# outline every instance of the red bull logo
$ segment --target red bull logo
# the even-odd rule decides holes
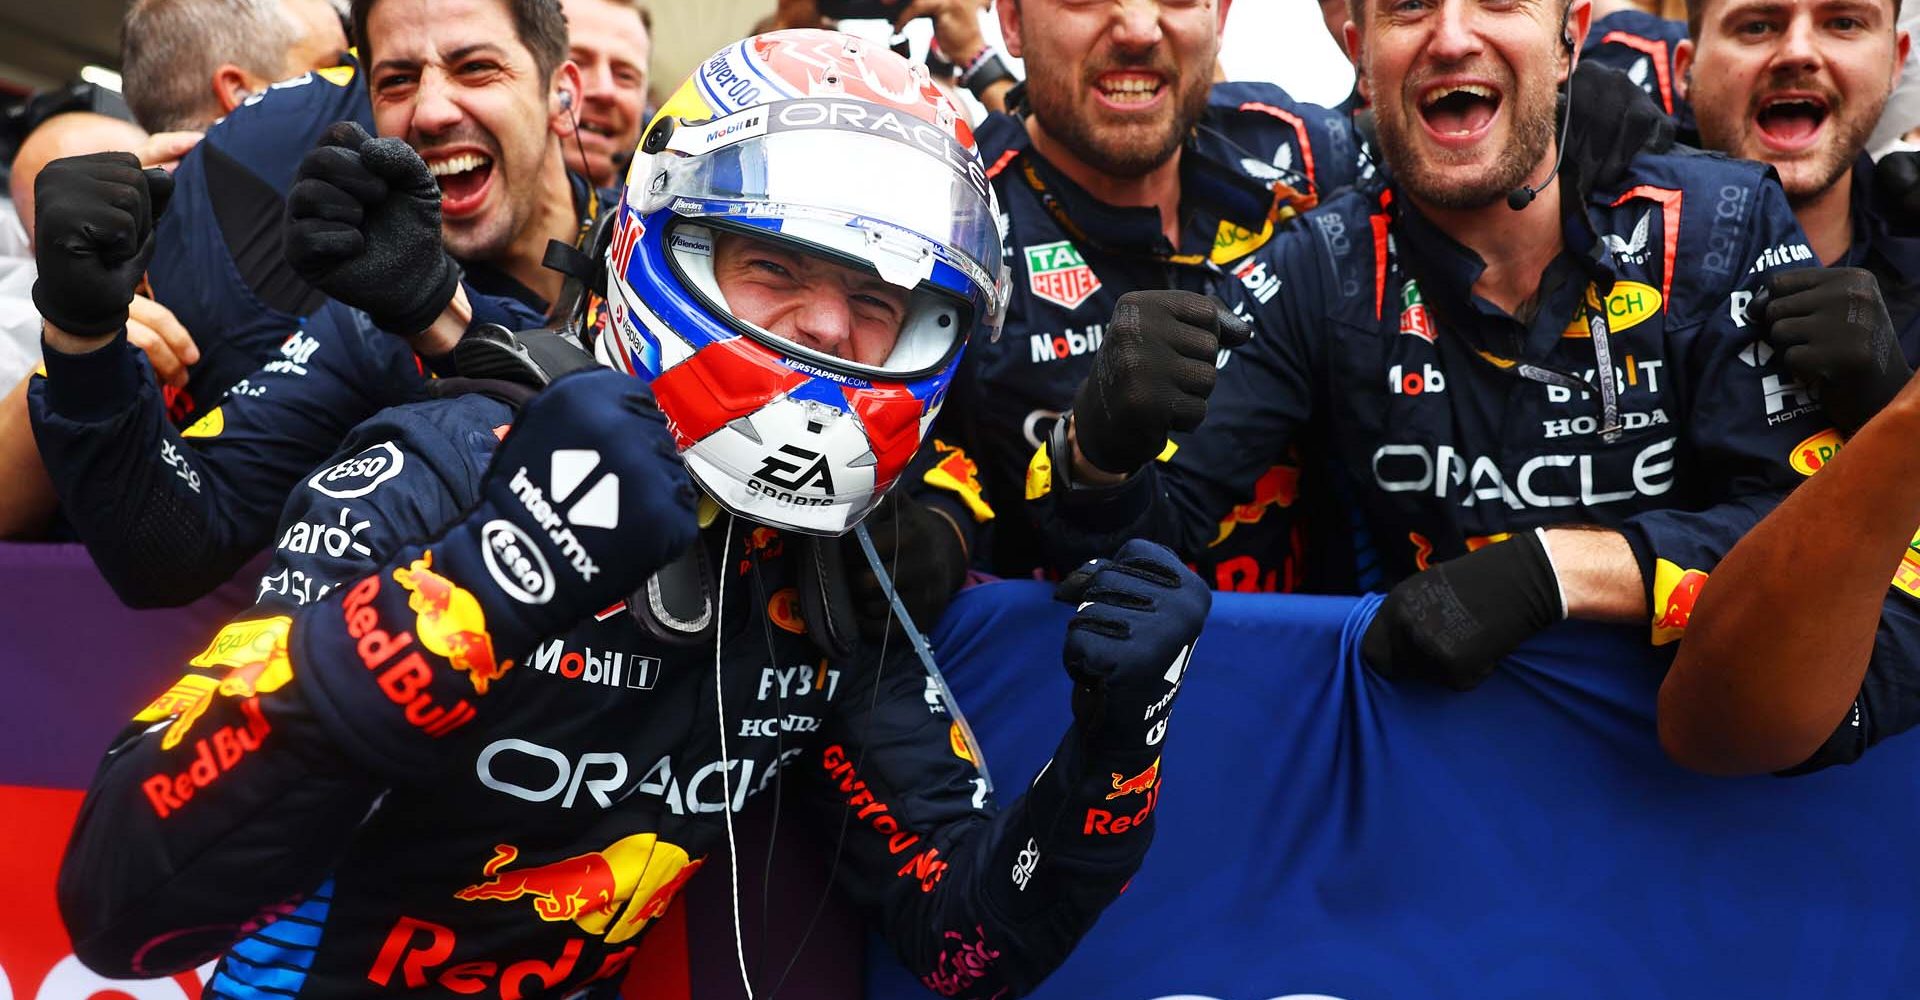
[[[292,621],[287,615],[272,618],[234,621],[222,629],[203,652],[188,661],[191,666],[207,668],[230,667],[228,675],[218,679],[196,674],[185,675],[166,692],[135,716],[135,721],[150,722],[172,717],[176,719],[162,738],[162,750],[170,750],[179,745],[218,694],[243,700],[280,689],[293,678],[287,650],[287,637]]]
[[[1153,763],[1139,774],[1129,778],[1120,773],[1112,773],[1113,791],[1105,797],[1109,801],[1129,795],[1149,793],[1156,788],[1159,780],[1160,757],[1156,757]]]
[[[776,591],[769,600],[767,612],[770,619],[780,628],[794,634],[806,634],[806,625],[799,612],[799,600],[797,590],[790,587]]]
[[[496,660],[482,608],[473,594],[432,570],[432,551],[426,551],[408,567],[394,570],[393,577],[409,593],[408,606],[417,615],[415,633],[420,643],[429,651],[445,659],[454,669],[467,672],[476,693],[485,695],[491,682],[502,676],[513,664]]]
[[[1656,576],[1654,590],[1654,606],[1659,612],[1652,625],[1653,641],[1656,645],[1668,643],[1681,638],[1690,621],[1691,613],[1701,591],[1708,579],[1708,573],[1697,569],[1685,569],[1665,559],[1656,561]]]
[[[603,935],[607,944],[617,944],[638,935],[649,922],[664,915],[677,894],[705,860],[691,859],[681,847],[658,839],[652,832],[625,837],[606,847],[541,865],[508,869],[520,856],[516,846],[501,843],[481,872],[489,879],[454,892],[455,898],[464,901],[515,901],[530,897],[536,917],[549,922],[569,921],[590,934]]]
[[[1248,503],[1237,505],[1221,520],[1218,533],[1211,545],[1216,546],[1225,541],[1239,525],[1259,523],[1270,509],[1282,509],[1291,507],[1298,497],[1299,468],[1289,465],[1277,465],[1272,467],[1255,482],[1252,499]]]
[[[933,443],[936,452],[942,456],[939,462],[923,475],[923,480],[928,484],[952,493],[962,500],[976,520],[983,522],[990,520],[996,515],[985,500],[983,487],[978,478],[978,466],[962,449],[948,445],[936,438]]]

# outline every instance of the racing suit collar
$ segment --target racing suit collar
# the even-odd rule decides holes
[[[1010,136],[1009,153],[1017,152],[1032,170],[1025,182],[1034,183],[1043,200],[1054,199],[1078,241],[1111,254],[1173,260],[1177,257],[1204,261],[1211,252],[1223,221],[1259,233],[1268,223],[1277,195],[1271,187],[1240,168],[1239,161],[1250,156],[1224,135],[1203,122],[1185,143],[1181,160],[1180,247],[1170,245],[1163,234],[1157,208],[1110,205],[1091,195],[1038,153],[1024,127]]]
[[[1531,316],[1517,317],[1471,291],[1487,265],[1479,255],[1437,227],[1404,197],[1392,198],[1393,223],[1401,269],[1420,283],[1421,294],[1440,321],[1441,328],[1456,330],[1472,339],[1474,349],[1503,358],[1536,361],[1548,356],[1570,322],[1581,314],[1586,288],[1591,284],[1603,296],[1611,291],[1616,274],[1596,235],[1590,215],[1593,205],[1562,200],[1569,209],[1563,217],[1563,250],[1543,271]]]
[[[503,271],[485,263],[463,261],[464,279],[470,287],[481,294],[512,299],[544,315],[551,305],[546,299]],[[590,229],[592,223],[603,207],[618,204],[618,194],[611,191],[595,191],[585,178],[569,170],[567,174],[574,210],[580,221],[579,232],[575,239],[576,247]]]

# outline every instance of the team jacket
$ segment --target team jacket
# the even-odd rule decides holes
[[[281,237],[284,202],[302,156],[318,142],[331,122],[352,119],[372,129],[370,107],[357,65],[350,60],[341,66],[308,73],[273,85],[251,97],[213,127],[176,168],[174,192],[156,230],[156,252],[147,273],[153,297],[174,312],[202,352],[183,391],[164,393],[174,422],[184,426],[231,387],[269,361],[290,331],[326,301],[285,263]]]
[[[1531,527],[1583,522],[1618,529],[1631,546],[1648,589],[1655,642],[1679,637],[1704,573],[1773,505],[1773,497],[1819,467],[1839,442],[1821,410],[1747,326],[1744,306],[1769,272],[1816,263],[1769,167],[1686,150],[1637,156],[1616,184],[1595,190],[1563,219],[1568,249],[1544,272],[1535,313],[1524,323],[1469,292],[1482,269],[1480,261],[1388,191],[1337,198],[1273,241],[1279,288],[1254,339],[1226,360],[1201,428],[1172,438],[1176,452],[1116,488],[1063,489],[1044,451],[1036,456],[1037,507],[1056,565],[1070,565],[1127,535],[1144,534],[1187,554],[1204,548],[1220,519],[1288,446],[1307,437],[1324,441],[1365,536],[1359,582],[1373,589]]]
[[[972,512],[982,521],[997,511],[988,552],[976,556],[976,564],[1006,576],[1029,575],[1043,563],[1033,527],[1021,507],[1027,461],[1089,372],[1117,298],[1130,290],[1179,288],[1215,295],[1258,324],[1260,307],[1271,300],[1279,283],[1266,248],[1280,228],[1325,192],[1353,184],[1357,153],[1349,119],[1339,113],[1293,101],[1270,84],[1229,83],[1212,87],[1207,113],[1182,153],[1181,246],[1167,244],[1156,209],[1112,207],[1097,200],[1034,152],[1021,119],[991,115],[976,133],[1003,216],[1013,295],[1000,339],[977,338],[969,345],[936,437],[966,452],[934,472],[962,479],[971,459],[986,497]],[[1225,590],[1290,589],[1294,575],[1290,544],[1299,470],[1292,458],[1276,456],[1267,473],[1239,499],[1245,505],[1218,525],[1219,546],[1190,554],[1209,585]]]
[[[183,394],[156,388],[141,352],[120,340],[86,358],[45,351],[47,378],[32,380],[29,405],[36,438],[71,525],[121,599],[134,607],[189,604],[231,576],[270,541],[275,516],[299,477],[333,451],[347,432],[381,408],[424,399],[427,371],[402,342],[372,326],[364,314],[321,296],[283,264],[281,194],[290,187],[300,159],[333,121],[353,119],[373,129],[361,76],[348,65],[276,83],[212,129],[176,174],[176,194],[161,222],[151,280],[157,299],[174,310],[204,351]],[[546,302],[502,272],[468,264],[465,278],[476,321],[520,330],[543,325]],[[602,199],[573,177],[575,204],[586,225]]]
[[[1686,22],[1665,19],[1638,10],[1624,10],[1607,16],[1592,24],[1580,51],[1581,58],[1624,72],[1648,94],[1662,111],[1674,118],[1676,126],[1684,135],[1694,133],[1695,125],[1690,105],[1677,92],[1674,52],[1679,42],[1689,37]]]
[[[823,661],[796,614],[794,563],[779,532],[742,521],[702,533],[723,582],[719,661],[711,642],[675,646],[650,638],[619,605],[493,670],[470,673],[422,655],[490,641],[471,595],[435,572],[418,546],[476,501],[480,476],[512,411],[493,399],[471,395],[388,411],[353,432],[334,462],[309,475],[287,504],[270,576],[303,584],[269,587],[261,604],[224,629],[109,750],[81,811],[61,876],[60,901],[79,957],[107,975],[149,975],[221,957],[209,997],[560,996],[587,986],[610,991],[643,931],[724,842],[723,815],[767,795],[814,816],[843,848],[835,871],[917,976],[939,996],[1000,997],[1026,993],[1056,966],[1138,867],[1153,832],[1159,760],[1125,769],[1087,758],[1075,729],[1024,795],[998,811],[929,676],[900,644],[884,662],[864,649],[846,662]],[[1057,669],[1058,653],[1036,649],[1034,669]],[[402,588],[406,602],[371,603],[381,589]]]
[[[1855,761],[1871,746],[1920,724],[1920,532],[1916,532],[1886,597],[1869,666],[1852,710],[1836,731],[1809,760],[1793,770],[1796,774]],[[1864,267],[1876,275],[1909,365],[1920,365],[1920,233],[1888,217],[1875,203],[1872,186],[1873,163],[1863,154],[1853,171],[1852,208],[1854,235],[1849,251],[1836,265]]]

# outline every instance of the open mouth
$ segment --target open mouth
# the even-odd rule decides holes
[[[1459,140],[1476,138],[1489,128],[1501,105],[1502,99],[1498,91],[1486,85],[1465,83],[1439,85],[1428,88],[1422,95],[1419,103],[1421,116],[1428,129],[1438,137]]]
[[[441,192],[443,215],[459,216],[476,210],[485,195],[493,169],[493,160],[482,153],[458,153],[444,159],[429,162],[429,171],[438,184]]]
[[[1826,100],[1816,95],[1798,94],[1776,94],[1763,99],[1754,120],[1763,141],[1769,146],[1779,150],[1792,150],[1804,148],[1814,141],[1828,117],[1830,109]]]
[[[1137,108],[1146,106],[1154,102],[1166,88],[1166,80],[1157,73],[1136,72],[1105,73],[1096,80],[1096,89],[1105,103],[1118,108]]]

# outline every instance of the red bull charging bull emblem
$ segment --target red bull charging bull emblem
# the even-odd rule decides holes
[[[1288,465],[1277,465],[1272,467],[1255,482],[1252,497],[1248,503],[1237,505],[1220,522],[1217,536],[1210,544],[1216,546],[1225,541],[1239,525],[1259,523],[1271,508],[1283,509],[1291,507],[1297,499],[1298,491],[1299,468]]]
[[[922,476],[928,485],[948,491],[961,499],[976,520],[984,523],[996,516],[984,498],[984,490],[978,478],[978,465],[961,449],[936,438],[932,443],[940,460]]]
[[[546,922],[570,921],[588,934],[603,935],[606,943],[617,944],[636,936],[653,920],[664,915],[675,896],[705,860],[689,858],[685,850],[648,832],[625,837],[602,849],[544,864],[510,869],[520,851],[512,844],[500,844],[481,872],[489,879],[454,892],[455,898],[464,901],[516,901],[530,896],[535,914]]]
[[[1655,645],[1672,642],[1681,638],[1690,620],[1691,613],[1701,591],[1708,579],[1708,573],[1695,569],[1685,569],[1665,559],[1656,561],[1656,576],[1654,590],[1654,606],[1657,611],[1652,627],[1652,638]]]
[[[1156,757],[1153,763],[1139,774],[1129,778],[1120,773],[1112,773],[1112,783],[1114,790],[1105,797],[1108,801],[1128,795],[1148,793],[1158,786],[1160,758]]]
[[[271,618],[235,621],[223,628],[204,651],[189,661],[190,666],[207,668],[230,667],[228,675],[218,679],[196,674],[185,675],[166,692],[135,716],[135,722],[153,722],[174,716],[175,720],[162,739],[162,750],[170,750],[179,745],[218,694],[242,700],[282,688],[293,676],[287,649],[287,637],[293,620],[286,615]]]
[[[467,672],[476,693],[485,695],[491,682],[502,676],[513,664],[496,659],[481,606],[473,594],[432,570],[432,551],[426,551],[408,567],[394,570],[393,577],[409,593],[408,606],[416,615],[415,635],[427,650],[444,658],[454,669]]]

